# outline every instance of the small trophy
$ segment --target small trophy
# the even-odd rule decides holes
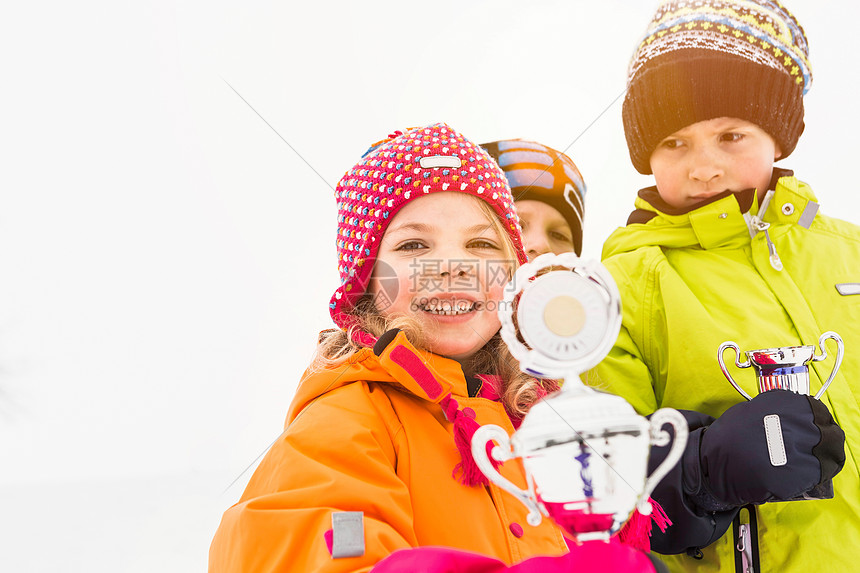
[[[730,375],[723,361],[724,351],[729,348],[734,349],[736,356],[735,365],[739,368],[753,367],[758,381],[759,393],[777,389],[782,389],[803,394],[810,395],[809,363],[825,360],[828,356],[824,341],[833,338],[837,344],[837,353],[834,366],[829,377],[813,398],[817,399],[821,397],[833,380],[842,362],[844,351],[843,341],[837,333],[830,331],[821,334],[818,344],[823,352],[819,355],[815,355],[815,345],[781,347],[746,351],[747,361],[740,363],[740,350],[737,344],[731,341],[724,342],[718,349],[718,362],[724,375],[735,389],[748,400],[752,400],[751,396],[744,391]]]
[[[821,355],[815,354],[815,345],[780,347],[746,351],[747,361],[740,363],[740,350],[737,344],[731,341],[723,342],[718,349],[718,363],[724,375],[735,389],[747,400],[752,400],[751,396],[742,389],[729,373],[723,359],[724,350],[731,348],[735,353],[735,365],[739,368],[747,368],[752,366],[756,374],[759,393],[777,389],[787,390],[810,396],[809,363],[825,360],[828,356],[824,341],[833,338],[837,344],[837,352],[833,368],[828,378],[813,398],[820,399],[833,380],[842,362],[844,351],[844,343],[837,333],[828,330],[820,336],[818,344],[821,349]],[[809,491],[794,499],[830,499],[834,497],[833,480],[828,480]]]
[[[681,457],[687,440],[687,421],[673,409],[659,409],[649,420],[637,414],[623,398],[591,389],[580,382],[579,374],[596,365],[609,352],[619,332],[621,321],[620,297],[614,282],[604,267],[598,262],[582,263],[573,252],[557,255],[548,253],[519,268],[508,287],[499,311],[502,336],[524,372],[537,377],[563,379],[562,389],[534,405],[511,438],[500,426],[486,425],[479,428],[472,439],[472,454],[478,466],[490,481],[520,500],[530,511],[527,522],[537,526],[544,515],[553,519],[572,539],[580,542],[606,540],[620,529],[636,507],[644,516],[652,512],[648,498],[656,485]],[[488,457],[488,443],[496,442],[489,452],[498,463],[520,457],[525,471],[528,489],[522,490],[501,475]],[[651,445],[668,445],[671,436],[662,428],[666,423],[674,427],[675,440],[665,461],[648,476],[647,465]],[[512,312],[516,300],[516,324]]]

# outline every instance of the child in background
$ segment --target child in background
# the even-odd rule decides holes
[[[258,467],[238,503],[226,512],[210,549],[210,571],[392,572],[397,571],[493,572],[654,571],[651,558],[616,541],[569,548],[558,527],[546,519],[537,527],[526,524],[527,509],[514,497],[487,482],[471,457],[470,438],[479,425],[493,423],[513,432],[529,406],[556,386],[521,374],[500,337],[497,308],[512,272],[526,260],[510,190],[500,169],[482,149],[443,123],[399,133],[373,147],[337,184],[338,216],[337,252],[342,283],[331,299],[331,315],[340,329],[322,336],[315,360],[303,378],[287,417],[287,427]],[[523,488],[525,477],[517,464],[505,464],[500,472]]]
[[[572,251],[580,256],[582,249],[582,231],[586,186],[580,173],[573,161],[566,155],[539,143],[520,139],[512,139],[480,144],[496,161],[504,172],[512,192],[523,235],[524,248],[529,260],[548,252],[559,254]]]
[[[664,559],[673,571],[770,572],[857,571],[855,548],[860,546],[860,476],[856,459],[860,450],[860,288],[860,227],[819,214],[812,188],[773,163],[791,154],[804,128],[803,95],[812,82],[806,37],[796,19],[777,1],[663,1],[630,63],[623,118],[630,157],[638,172],[655,176],[656,186],[640,190],[627,226],[614,232],[604,245],[603,260],[618,284],[623,302],[623,327],[617,343],[590,381],[625,398],[642,414],[667,406],[686,410],[691,432],[685,457],[652,494],[675,523],[651,542],[656,552],[676,554]],[[780,389],[758,394],[753,370],[729,369],[753,399],[746,402],[721,374],[716,351],[723,341],[735,341],[742,350],[817,344],[821,334],[832,329],[843,337],[846,352],[840,371],[820,401]],[[832,358],[809,366],[813,394],[835,366]],[[764,416],[776,416],[782,430],[766,434]]]

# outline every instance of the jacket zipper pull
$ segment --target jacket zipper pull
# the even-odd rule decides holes
[[[764,229],[764,230],[769,252],[769,260],[771,265],[775,270],[780,271],[784,268],[780,258],[776,250],[776,248],[769,235],[767,228]]]
[[[754,573],[754,569],[752,565],[751,536],[750,530],[748,524],[741,524],[739,528],[737,546],[738,553],[740,552],[742,560],[742,571],[745,573]]]
[[[763,221],[761,217],[767,211],[770,201],[774,194],[774,190],[769,190],[766,194],[756,215],[751,218],[750,225],[755,232],[764,232],[765,234],[769,255],[769,261],[771,265],[775,270],[780,271],[784,268],[775,246],[769,235],[768,231],[770,224]]]

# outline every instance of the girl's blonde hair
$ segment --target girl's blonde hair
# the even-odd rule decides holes
[[[426,349],[432,345],[416,316],[402,314],[385,316],[379,313],[370,295],[365,293],[349,314],[355,319],[349,329],[328,331],[320,338],[311,367],[311,371],[317,371],[347,362],[365,346],[356,341],[355,331],[362,331],[377,338],[390,329],[400,329],[415,346]],[[501,388],[496,388],[506,409],[512,414],[521,418],[540,397],[558,388],[556,381],[536,379],[521,372],[517,363],[498,332],[471,358],[472,369],[476,374],[495,375],[501,382]],[[488,203],[476,198],[490,225],[501,240],[503,260],[508,263],[508,277],[512,276],[518,265],[515,247],[497,214]]]

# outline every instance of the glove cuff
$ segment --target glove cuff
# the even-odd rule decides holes
[[[710,490],[707,484],[707,476],[702,470],[700,454],[700,447],[704,434],[708,428],[704,427],[690,432],[684,454],[681,462],[683,466],[683,488],[686,495],[696,506],[705,511],[720,512],[731,510],[740,506],[725,502],[716,498]]]
[[[821,468],[819,486],[825,484],[841,471],[844,465],[846,458],[844,450],[845,435],[843,430],[837,425],[827,407],[821,402],[810,396],[806,396],[809,402],[813,415],[813,420],[821,433],[821,438],[818,444],[812,448],[812,452],[819,461]]]

